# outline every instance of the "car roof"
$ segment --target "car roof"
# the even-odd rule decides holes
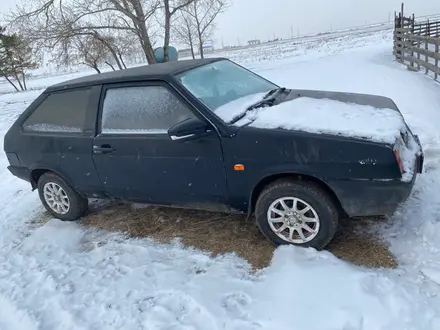
[[[51,86],[46,89],[45,92],[51,92],[75,88],[111,83],[115,83],[135,81],[150,79],[159,79],[164,80],[175,74],[186,71],[193,68],[207,64],[222,60],[226,60],[226,58],[221,58],[217,57],[215,58],[175,61],[164,63],[140,66],[122,70],[90,75],[62,82]]]

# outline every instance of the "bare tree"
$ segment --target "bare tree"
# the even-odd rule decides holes
[[[116,41],[114,37],[104,35],[95,31],[90,32],[84,32],[60,38],[56,43],[51,44],[50,51],[51,54],[55,54],[54,61],[60,66],[67,66],[81,63],[90,66],[96,70],[96,65],[88,65],[93,63],[92,57],[94,58],[105,59],[105,63],[112,67],[113,70],[115,65],[120,69],[125,68],[121,62],[117,49]]]
[[[148,27],[149,22],[160,4],[160,0],[72,0],[68,1],[58,0],[28,0],[25,6],[19,7],[12,17],[11,23],[25,25],[29,37],[40,41],[42,45],[51,49],[59,43],[66,42],[71,38],[80,35],[91,35],[98,39],[104,35],[108,35],[120,30],[135,35],[148,62],[155,63],[154,53]],[[118,54],[113,46],[104,39],[102,41],[113,55],[118,66],[122,68]]]
[[[125,68],[127,68],[126,61],[133,62],[137,63],[137,62],[145,60],[145,57],[139,56],[142,52],[140,45],[137,41],[137,37],[134,35],[125,31],[116,31],[113,33],[112,44],[114,49],[116,53],[121,65]]]
[[[197,39],[199,48],[199,53],[201,58],[204,58],[204,46],[207,40],[211,37],[213,32],[215,28],[215,20],[219,14],[223,13],[231,4],[231,0],[194,0],[191,5],[184,9],[186,13],[191,19],[192,24],[194,24],[197,35]]]
[[[104,63],[110,66],[114,70],[115,70],[113,66],[108,60],[110,54],[108,49],[103,42],[97,39],[92,36],[88,36],[84,37],[76,37],[76,45],[78,53],[78,62],[86,65],[94,69],[97,73],[101,73],[100,66]]]
[[[169,45],[171,37],[171,26],[173,16],[181,10],[193,3],[196,0],[161,0],[163,5],[164,23],[164,60],[166,63],[169,59]]]
[[[148,20],[150,20],[160,4],[160,0],[98,0],[104,3],[108,1],[113,5],[113,9],[126,16],[126,17],[121,18],[127,27],[134,27],[134,31],[138,38],[147,60],[149,64],[155,63],[156,62],[152,45],[147,25]],[[127,18],[131,20],[131,25],[127,20]]]
[[[195,25],[193,21],[186,11],[182,11],[182,12],[178,17],[172,29],[173,33],[178,41],[184,45],[190,48],[191,54],[193,59],[195,59],[195,52],[194,48],[197,43],[197,30]]]

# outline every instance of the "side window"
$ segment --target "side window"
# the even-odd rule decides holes
[[[56,132],[81,133],[83,130],[90,93],[90,89],[82,89],[80,90],[76,90],[61,92],[57,92],[49,95],[32,113],[23,124],[23,129],[26,131],[37,132]]]
[[[150,134],[165,133],[173,126],[178,123],[194,116],[187,106],[174,96],[166,87],[160,86],[138,86],[134,87],[124,87],[107,89],[103,105],[101,125],[101,132],[110,134],[125,133],[145,133]]]

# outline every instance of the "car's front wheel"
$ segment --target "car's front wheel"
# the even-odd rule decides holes
[[[46,172],[38,179],[38,189],[40,198],[47,211],[54,216],[54,217],[63,221],[71,221],[76,220],[83,216],[87,210],[88,206],[88,200],[80,195],[61,177],[51,172]]]
[[[306,247],[312,247],[318,249],[322,249],[330,242],[334,235],[338,224],[338,212],[334,203],[327,192],[314,183],[301,181],[282,180],[274,183],[265,188],[260,195],[256,203],[255,214],[258,226],[264,235],[276,245],[289,244]]]

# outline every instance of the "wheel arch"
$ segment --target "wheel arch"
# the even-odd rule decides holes
[[[77,191],[82,195],[76,188],[68,177],[60,171],[54,170],[50,168],[42,166],[41,167],[37,167],[33,168],[30,172],[30,182],[33,190],[37,189],[38,187],[38,182],[42,175],[49,172],[54,174],[60,177],[66,181],[68,185]]]
[[[247,216],[250,217],[254,213],[256,204],[258,197],[264,189],[264,188],[273,183],[280,180],[287,180],[308,182],[312,183],[316,185],[328,193],[329,197],[331,198],[338,210],[339,215],[344,217],[348,216],[335,192],[321,179],[314,176],[296,173],[280,173],[266,176],[257,183],[252,190],[249,202],[248,212]]]

